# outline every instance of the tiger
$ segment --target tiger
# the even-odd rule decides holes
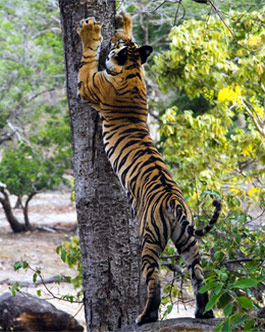
[[[221,211],[221,203],[217,200],[212,201],[215,208],[213,215],[206,227],[201,230],[195,229],[192,213],[184,198],[183,194],[173,179],[171,174],[151,138],[147,123],[148,112],[147,107],[147,93],[143,65],[153,51],[152,47],[148,45],[138,46],[131,36],[132,22],[129,14],[123,12],[115,16],[115,32],[110,42],[110,50],[106,59],[106,69],[98,71],[98,65],[101,42],[101,24],[93,18],[83,19],[77,31],[80,37],[83,51],[78,76],[78,93],[80,98],[91,103],[99,113],[102,119],[103,143],[108,158],[128,198],[139,224],[139,235],[141,250],[141,257],[142,273],[145,279],[147,287],[147,299],[143,310],[135,321],[139,325],[156,321],[158,317],[161,300],[159,273],[159,259],[170,238],[185,262],[189,271],[196,303],[195,317],[209,319],[215,317],[212,310],[204,311],[208,300],[208,294],[199,292],[204,280],[201,265],[201,259],[196,240],[209,232],[218,219]]]

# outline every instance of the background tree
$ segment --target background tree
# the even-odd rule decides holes
[[[0,143],[12,138],[20,141],[32,134],[37,132],[38,129],[52,113],[55,114],[62,113],[65,106],[65,102],[63,86],[64,82],[62,43],[60,32],[59,20],[56,3],[51,0],[45,2],[38,0],[34,1],[12,0],[8,0],[1,3],[0,8],[0,33],[1,39],[0,64]],[[40,117],[42,121],[40,124]]]
[[[17,232],[31,229],[28,213],[29,202],[38,192],[53,188],[64,180],[65,169],[70,168],[71,146],[66,100],[63,87],[64,83],[64,76],[62,42],[59,23],[58,9],[55,2],[51,0],[46,2],[40,1],[8,0],[0,4],[0,34],[1,46],[0,55],[0,146],[0,180],[3,184],[1,188],[0,201],[13,231]],[[16,195],[24,213],[24,224],[17,219],[10,203],[10,194]]]
[[[41,130],[35,135],[30,137],[28,141],[10,144],[9,142],[2,151],[2,157],[0,163],[0,178],[3,184],[0,188],[0,202],[13,232],[27,231],[32,229],[28,212],[30,200],[37,194],[46,190],[51,190],[60,183],[69,184],[67,179],[65,178],[66,170],[71,168],[71,161],[70,130],[68,122],[63,119],[57,117],[57,119],[50,119],[46,124],[45,128]],[[24,221],[22,225],[16,217],[10,202],[10,194],[17,197],[19,204],[23,211]]]
[[[145,292],[139,287],[140,275],[140,259],[138,253],[138,225],[136,221],[132,220],[126,198],[114,174],[106,157],[103,147],[100,121],[98,115],[89,104],[81,101],[77,98],[77,80],[78,68],[81,57],[81,45],[79,37],[76,31],[81,19],[88,17],[95,17],[103,23],[102,31],[104,39],[103,47],[104,51],[114,30],[115,1],[96,1],[92,2],[76,0],[59,0],[62,23],[67,83],[67,90],[71,121],[73,149],[74,153],[73,160],[75,183],[75,193],[82,258],[85,311],[88,331],[110,331],[122,326],[132,323],[142,307]]]

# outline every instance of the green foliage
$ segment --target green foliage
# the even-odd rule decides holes
[[[170,50],[155,57],[155,64],[153,68],[158,75],[158,82],[165,91],[171,88],[181,90],[191,99],[204,97],[210,104],[211,113],[226,120],[226,125],[232,125],[231,118],[239,113],[244,114],[249,107],[251,109],[247,113],[251,118],[257,128],[256,122],[262,127],[264,112],[262,102],[265,81],[263,60],[264,54],[264,42],[265,36],[263,26],[265,21],[264,8],[258,12],[246,13],[231,13],[226,20],[226,25],[218,18],[210,17],[200,21],[192,20],[185,21],[182,25],[173,28],[170,34],[171,41]]]
[[[58,9],[55,2],[51,0],[46,1],[36,0],[25,1],[21,0],[8,0],[0,4],[0,37],[1,41],[0,60],[0,144],[2,149],[1,154],[0,181],[5,183],[9,192],[20,197],[29,196],[45,189],[51,189],[60,183],[65,181],[63,177],[66,169],[71,167],[70,161],[71,155],[71,141],[66,99],[63,89],[64,83],[64,70],[63,51]],[[27,208],[23,211],[27,214]]]
[[[218,224],[217,229],[214,234],[210,234],[202,243],[203,252],[211,252],[210,258],[203,255],[203,267],[207,272],[206,284],[202,287],[201,292],[210,291],[210,299],[206,309],[213,308],[221,310],[226,319],[220,326],[222,326],[222,331],[226,331],[226,322],[230,321],[231,326],[235,328],[239,319],[243,317],[248,321],[252,320],[255,316],[254,312],[259,309],[262,303],[260,302],[265,278],[265,274],[263,266],[265,258],[264,232],[250,229],[249,228],[245,219],[245,215],[234,212],[221,224]]]
[[[0,115],[0,128],[6,128],[9,119],[13,125],[30,122],[35,124],[39,122],[38,114],[35,109],[42,106],[45,92],[62,87],[64,83],[62,42],[59,24],[58,11],[53,1],[47,1],[44,5],[43,1],[37,0],[38,1],[7,0],[1,4],[0,11],[0,35],[1,39],[0,62],[0,86],[2,87],[0,91],[0,109],[3,110]],[[60,100],[53,100],[53,104],[57,104]]]
[[[264,61],[264,34],[265,10],[261,8],[260,12],[231,13],[226,17],[225,24],[218,18],[208,17],[201,21],[189,20],[171,30],[170,36],[171,42],[169,50],[155,57],[155,64],[153,68],[164,93],[175,91],[174,99],[169,101],[170,107],[162,112],[159,147],[175,178],[180,185],[195,215],[197,228],[207,223],[212,212],[211,202],[214,198],[222,199],[222,217],[213,231],[201,243],[203,258],[203,268],[207,272],[206,283],[202,291],[210,290],[211,294],[207,309],[214,308],[221,310],[226,318],[219,326],[217,330],[230,331],[238,325],[246,330],[254,329],[255,312],[262,303],[258,294],[264,285],[265,276],[264,267],[265,250],[264,243],[264,228],[255,221],[252,212],[264,210],[265,204],[264,175],[265,148],[264,87],[265,82]],[[201,108],[191,107],[193,111],[184,107],[183,99],[189,105],[200,100]],[[163,296],[167,297],[172,290],[168,290]]]
[[[70,139],[70,128],[61,117],[57,117],[48,121],[45,126],[38,134],[31,137],[29,141],[25,142],[21,142],[13,147],[9,146],[4,149],[0,166],[0,180],[5,183],[10,193],[20,197],[46,189],[51,189],[62,182],[68,183],[63,178],[66,168],[71,166],[70,160],[71,154],[71,148],[69,143]]]
[[[203,114],[198,116],[190,111],[181,111],[175,106],[168,109],[163,115],[162,119],[160,147],[172,168],[177,181],[181,181],[191,205],[195,206],[196,200],[202,196],[213,196],[205,193],[222,191],[221,195],[225,201],[225,208],[240,208],[242,201],[249,202],[258,201],[260,205],[264,204],[264,190],[263,182],[265,170],[263,165],[265,160],[265,145],[262,133],[259,129],[258,122],[263,121],[264,111],[261,101],[264,96],[263,85],[265,78],[263,70],[263,59],[264,49],[262,41],[263,35],[264,10],[258,12],[230,14],[227,24],[235,32],[233,37],[222,21],[211,17],[205,21],[188,20],[178,27],[173,28],[170,36],[172,40],[170,50],[156,57],[154,69],[158,75],[158,81],[165,90],[170,88],[180,90],[185,95],[190,98],[198,97],[207,99],[209,103]],[[250,105],[251,113],[246,109],[245,105]],[[240,121],[244,122],[240,129]]]
[[[70,240],[64,242],[56,248],[56,252],[60,257],[62,261],[68,265],[71,269],[76,270],[76,276],[74,277],[69,276],[65,275],[60,275],[56,281],[59,285],[63,281],[65,281],[72,284],[78,291],[75,295],[71,294],[66,294],[57,299],[73,302],[79,302],[83,295],[82,282],[82,273],[81,254],[79,240],[77,236],[73,236]],[[38,268],[34,268],[26,261],[17,261],[14,265],[14,270],[17,271],[21,269],[28,270],[28,269],[32,271],[32,280],[35,285],[38,277],[41,280],[47,291],[55,298],[57,298],[48,288],[45,284],[44,279],[42,275],[42,271]],[[13,285],[11,290],[14,295],[17,291],[21,291],[21,286],[17,283]],[[41,296],[40,290],[37,290],[37,295]]]
[[[61,257],[63,261],[68,263],[70,268],[74,268],[75,265],[78,265],[80,276],[80,280],[78,280],[79,276],[75,278],[68,276],[64,275],[60,275],[55,282],[55,283],[59,284],[64,281],[73,284],[75,288],[81,288],[81,255],[78,254],[79,243],[76,237],[73,237],[71,242],[67,242],[61,246],[57,247],[56,251],[59,255],[61,252]],[[40,282],[45,288],[48,293],[54,298],[70,302],[82,303],[80,299],[83,293],[81,289],[76,295],[70,294],[66,294],[59,297],[52,293],[52,292],[45,283],[45,280],[42,274],[42,270],[39,268],[34,268],[26,261],[17,261],[14,265],[14,271],[19,271],[20,269],[32,271],[32,279],[33,283],[37,286]],[[23,287],[23,286],[16,282],[10,289],[14,297],[16,294],[16,292],[21,292]],[[40,289],[37,289],[36,292],[37,296],[41,297],[42,294]],[[63,248],[65,244],[67,248],[66,252]],[[67,251],[69,248],[69,251],[71,246],[71,253]]]
[[[60,255],[61,258],[64,263],[67,263],[70,268],[75,269],[77,273],[75,277],[70,280],[76,289],[81,289],[78,293],[78,297],[79,297],[83,294],[82,287],[82,273],[81,254],[79,241],[78,237],[74,236],[72,236],[70,241],[66,241],[61,244],[63,245],[58,246],[56,249],[57,254]]]

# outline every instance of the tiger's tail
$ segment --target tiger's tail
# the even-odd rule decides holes
[[[200,230],[195,229],[192,225],[186,226],[188,225],[182,224],[182,227],[186,228],[186,232],[191,236],[193,236],[197,238],[203,237],[206,234],[212,229],[214,225],[217,221],[219,217],[221,210],[221,205],[220,201],[216,200],[214,200],[213,203],[212,203],[215,208],[214,214],[213,215],[208,225],[202,229]]]

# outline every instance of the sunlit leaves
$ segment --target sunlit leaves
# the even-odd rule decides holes
[[[210,292],[210,298],[206,309],[214,308],[222,311],[226,319],[220,323],[216,331],[231,331],[237,327],[247,331],[253,328],[252,311],[257,309],[260,303],[255,297],[255,291],[264,278],[264,258],[265,252],[264,231],[257,218],[255,229],[249,226],[253,219],[252,211],[265,206],[264,180],[265,176],[264,109],[264,56],[265,52],[264,41],[264,8],[260,12],[234,13],[227,15],[226,23],[231,29],[233,35],[219,18],[211,17],[201,21],[190,20],[172,29],[170,36],[171,42],[169,50],[155,57],[155,65],[153,69],[158,75],[158,82],[165,92],[172,89],[170,96],[174,98],[162,115],[160,148],[175,177],[186,197],[194,215],[199,217],[196,227],[207,224],[212,211],[211,201],[216,198],[222,199],[222,216],[212,232],[202,240],[202,264],[207,273],[206,283],[201,290]]]
[[[61,245],[56,248],[57,253],[61,258],[63,262],[67,263],[69,267],[76,270],[76,276],[70,279],[71,282],[74,286],[76,288],[80,288],[79,295],[79,297],[82,293],[82,274],[81,255],[80,246],[78,237],[75,236],[70,239],[70,241],[66,241]]]
[[[239,209],[243,200],[262,202],[264,196],[262,184],[255,185],[256,190],[246,189],[241,185],[250,185],[254,179],[262,180],[264,176],[265,144],[261,133],[265,130],[263,101],[264,95],[262,80],[264,79],[263,64],[265,49],[261,42],[264,33],[261,27],[265,20],[264,15],[264,8],[260,12],[244,13],[230,13],[226,22],[231,28],[234,34],[233,36],[220,19],[213,17],[198,21],[194,20],[189,20],[178,26],[173,28],[170,35],[171,41],[170,50],[156,56],[154,69],[158,74],[158,81],[164,90],[173,89],[181,90],[191,99],[195,97],[203,98],[209,102],[205,105],[204,114],[199,116],[190,111],[173,107],[166,110],[162,118],[163,124],[161,128],[161,146],[167,162],[173,167],[173,173],[178,181],[182,181],[185,193],[191,198],[191,204],[195,203],[199,194],[206,190],[223,191],[223,196],[230,207]],[[259,162],[260,167],[248,167]],[[195,174],[194,179],[190,178],[191,174]]]
[[[264,68],[264,32],[263,28],[265,21],[265,8],[259,12],[229,13],[226,20],[226,25],[217,17],[208,17],[203,20],[189,20],[178,26],[173,28],[170,34],[171,41],[170,50],[156,56],[154,69],[158,74],[158,83],[166,90],[172,88],[183,89],[190,98],[204,96],[207,100],[211,93],[211,102],[215,106],[216,114],[234,104],[234,111],[244,113],[249,117],[262,135],[265,136],[263,115],[265,110],[263,102],[265,81]],[[255,123],[253,116],[258,118]],[[226,27],[230,26],[230,32]]]

